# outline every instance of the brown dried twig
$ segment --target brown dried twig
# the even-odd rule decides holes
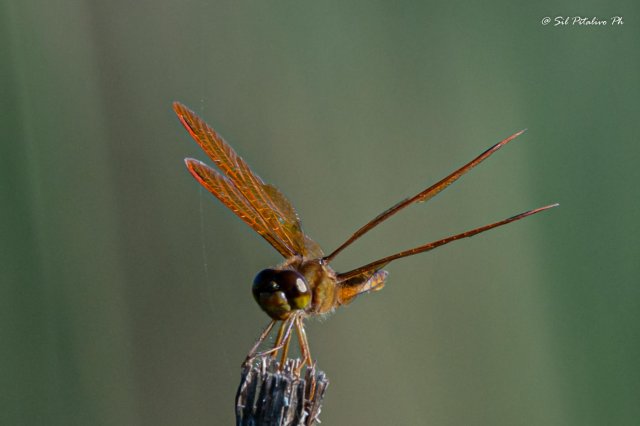
[[[236,397],[236,425],[241,426],[255,426],[259,425],[280,426],[310,426],[319,421],[319,416],[324,395],[329,382],[324,372],[316,370],[315,364],[305,369],[304,377],[299,372],[302,361],[298,359],[287,359],[283,368],[272,356],[264,356],[242,366],[241,381]]]

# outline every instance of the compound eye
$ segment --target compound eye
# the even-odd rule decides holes
[[[277,275],[278,271],[271,269],[265,269],[258,273],[254,279],[252,287],[252,292],[255,299],[259,302],[259,298],[260,294],[265,293],[272,293],[276,292],[281,289],[277,282]]]
[[[293,309],[303,309],[307,307],[311,299],[311,293],[308,284],[302,275],[295,271],[291,270],[283,270],[285,271],[280,271],[278,284],[279,282],[280,287],[284,292],[289,303]]]
[[[254,297],[256,301],[265,312],[271,317],[275,319],[285,319],[290,315],[291,311],[306,308],[309,304],[311,300],[311,293],[308,285],[302,275],[295,271],[289,270],[280,271],[272,269],[266,269],[257,274],[253,282],[252,291]]]

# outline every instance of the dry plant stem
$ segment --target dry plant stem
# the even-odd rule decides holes
[[[317,423],[328,381],[324,373],[316,370],[315,365],[307,366],[304,376],[297,373],[305,362],[300,359],[287,359],[284,365],[280,365],[273,357],[263,356],[243,365],[241,382],[236,397],[236,425],[241,426],[271,425],[284,426],[293,425],[309,426]]]

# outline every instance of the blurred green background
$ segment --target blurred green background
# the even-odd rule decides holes
[[[429,203],[412,207],[370,233],[336,259],[335,268],[343,271],[394,252],[556,201],[559,208],[463,242],[392,264],[387,288],[308,326],[313,355],[331,380],[321,417],[325,425],[633,425],[640,419],[640,147],[639,143],[640,7],[636,1],[481,2],[205,1],[7,1],[0,2],[0,123],[0,215],[0,425],[233,425],[233,403],[242,359],[268,319],[251,299],[250,284],[256,271],[280,261],[279,255],[192,179],[181,161],[186,156],[206,159],[172,113],[171,101],[181,100],[217,129],[265,180],[279,186],[297,208],[307,232],[329,251],[378,212],[427,186],[503,138],[524,127],[528,132]],[[542,26],[542,17],[572,16],[623,17],[623,26]]]

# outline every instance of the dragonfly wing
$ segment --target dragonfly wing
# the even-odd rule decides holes
[[[201,119],[197,115],[181,104],[176,102],[173,108],[184,126],[193,138],[207,154],[224,175],[253,208],[262,219],[269,233],[276,237],[287,247],[292,254],[315,257],[317,244],[310,244],[311,239],[303,233],[298,215],[292,205],[278,189],[271,185],[264,183],[261,178],[252,171],[248,165],[231,147],[228,143]]]
[[[198,182],[208,190],[255,231],[268,241],[275,249],[285,257],[289,257],[295,254],[292,249],[280,240],[279,236],[271,232],[271,229],[262,217],[240,192],[230,180],[205,164],[197,160],[189,158],[185,160],[188,169]]]

